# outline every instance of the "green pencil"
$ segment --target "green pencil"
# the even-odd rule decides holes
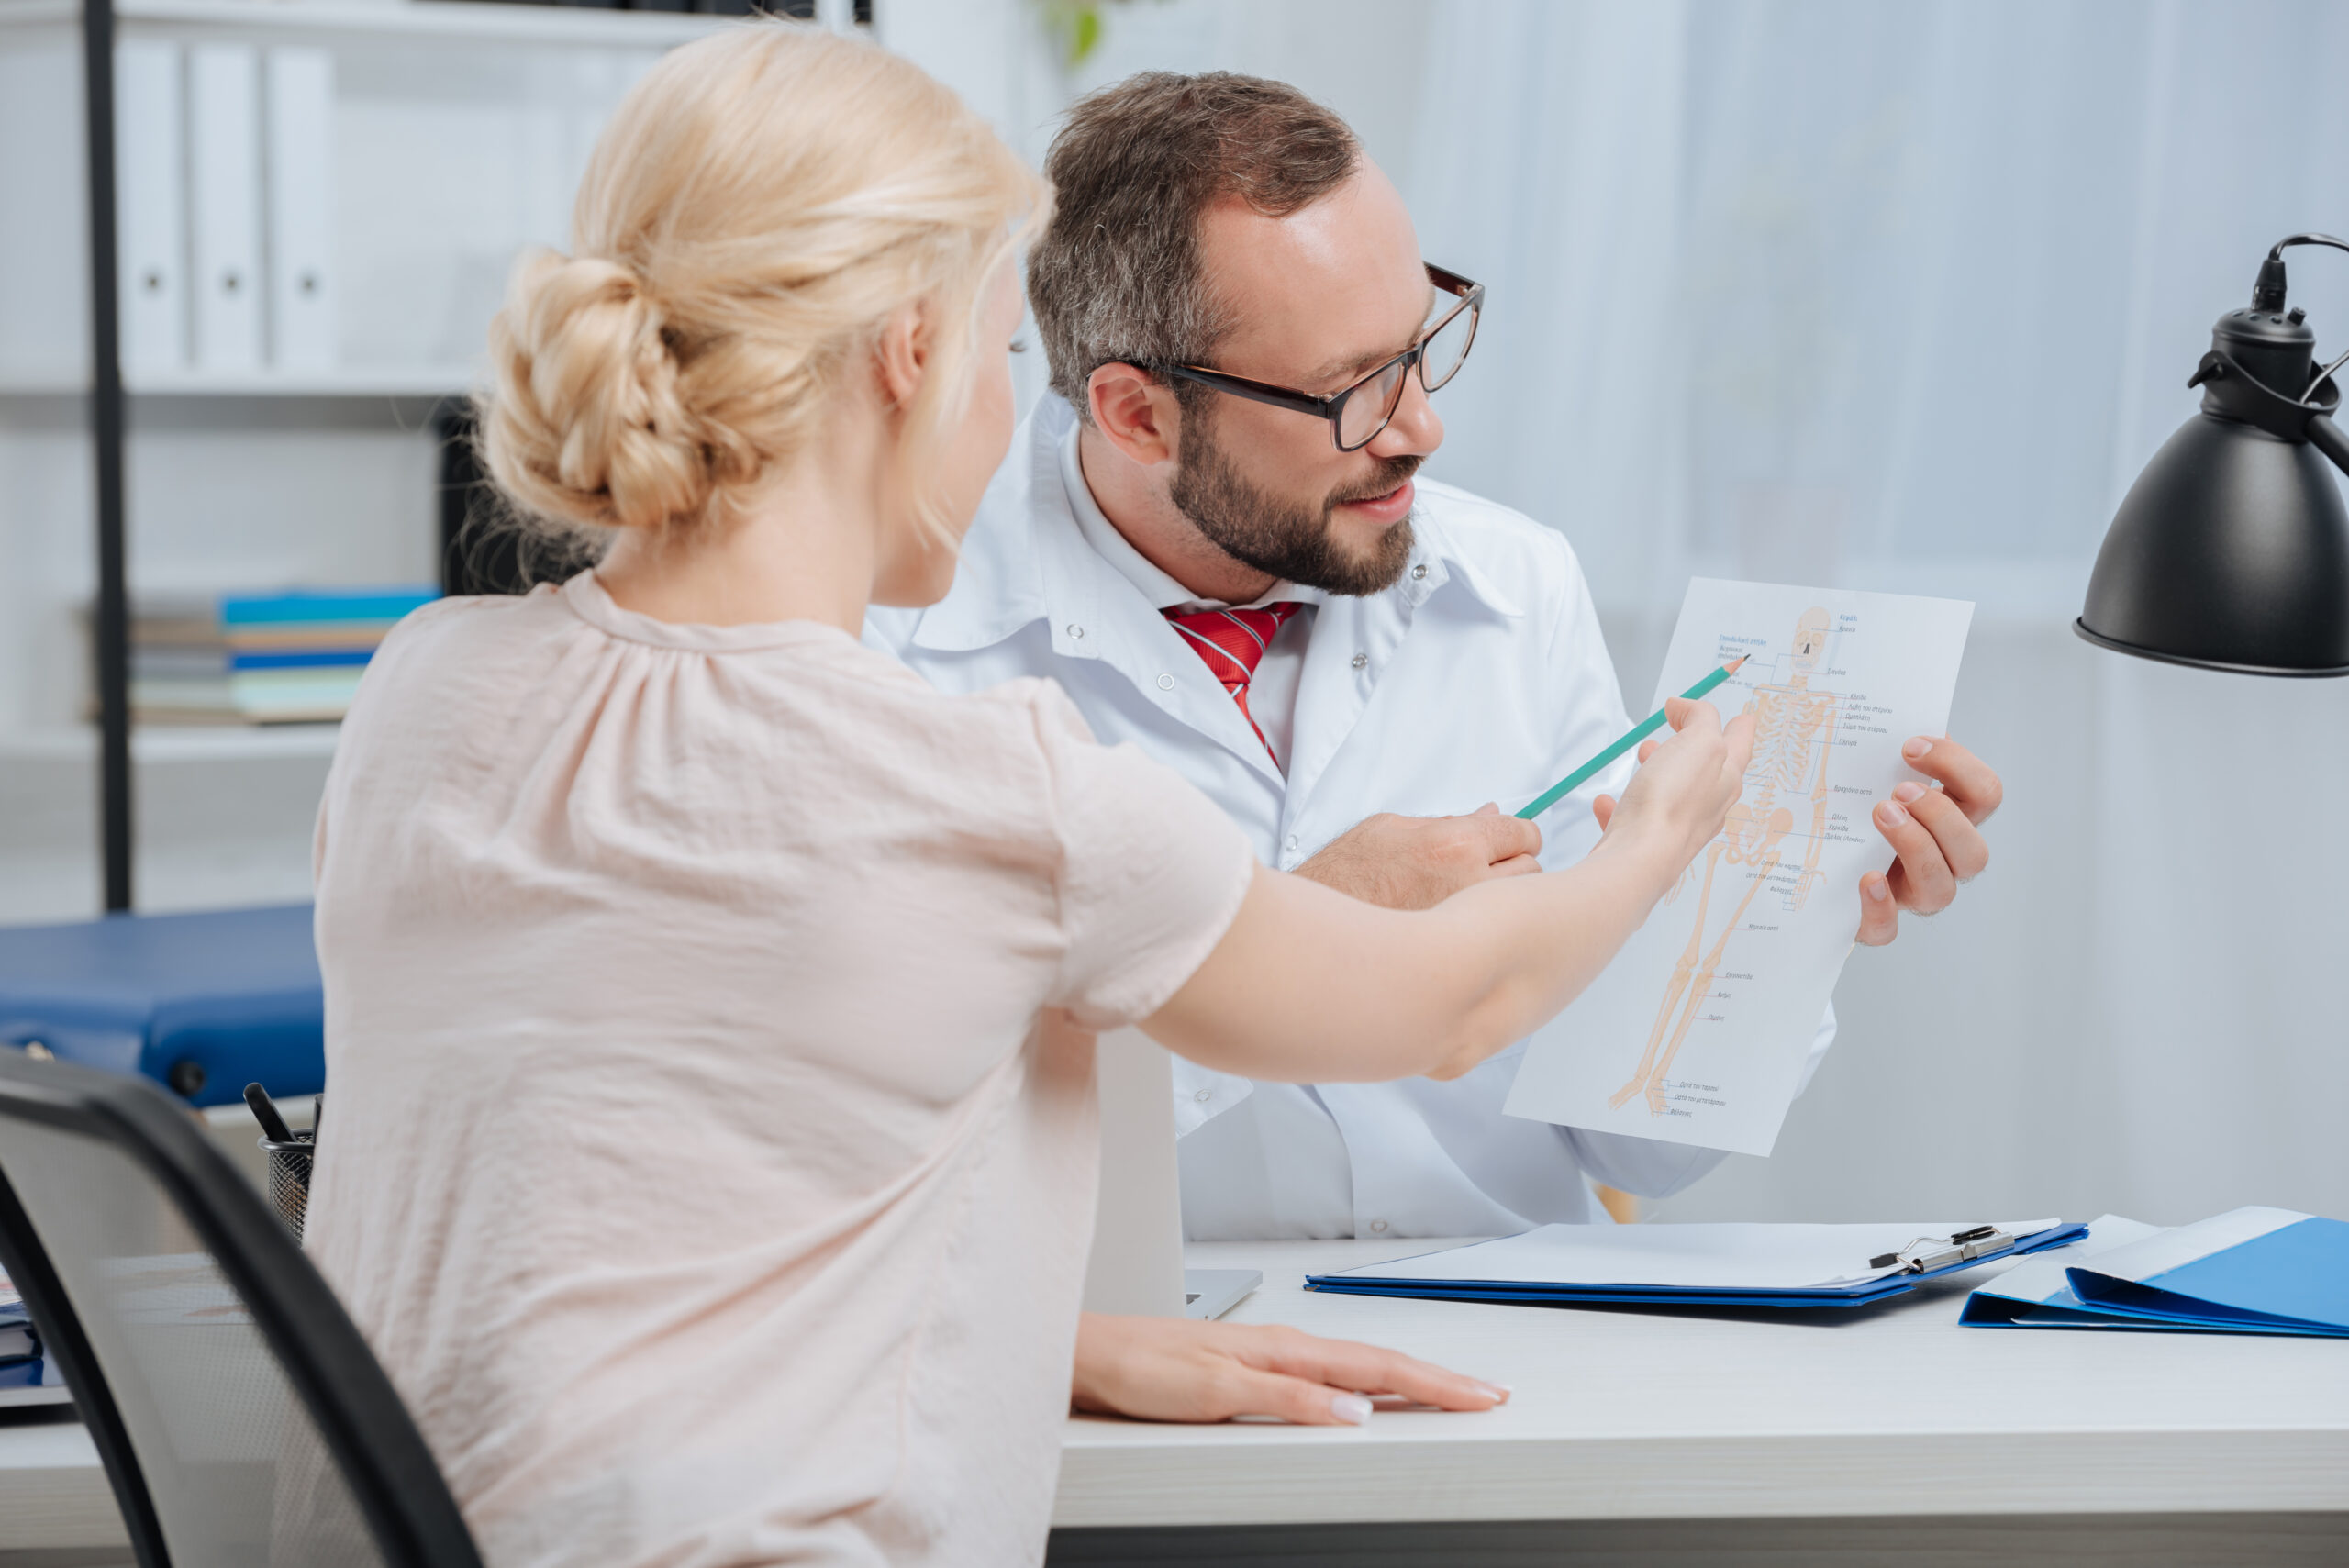
[[[1538,817],[1665,724],[1666,713],[1660,709],[1514,815],[1529,820]],[[1702,699],[1741,668],[1748,656],[1742,656],[1735,661],[1707,674],[1681,695],[1687,700]]]

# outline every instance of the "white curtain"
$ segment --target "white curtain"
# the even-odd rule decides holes
[[[2001,767],[2010,802],[1993,825],[1994,866],[1949,913],[1846,968],[1842,1042],[1767,1162],[1739,1160],[1665,1209],[1679,1218],[2124,1212],[2169,1222],[2252,1201],[2349,1214],[2349,1030],[2332,983],[2349,936],[2349,851],[2333,804],[2349,754],[2349,685],[2209,675],[2105,655],[2068,634],[2102,530],[2134,473],[2196,404],[2184,385],[2217,315],[2243,302],[2265,247],[2290,231],[2349,228],[2342,83],[2349,81],[2349,11],[2323,4],[1554,4],[1433,7],[1410,190],[1430,253],[1496,284],[1487,340],[1452,394],[1442,471],[1566,530],[1614,624],[1628,695],[1645,702],[1678,588],[1691,571],[1968,596],[1981,606],[1953,728]],[[2349,340],[2349,260],[2297,251],[2293,292],[2332,348]]]
[[[2103,654],[2069,634],[2105,523],[2139,467],[2196,405],[2184,384],[2219,314],[2243,302],[2266,246],[2296,229],[2349,229],[2349,9],[2318,0],[1885,1],[1179,0],[1109,6],[1104,49],[1019,107],[1039,141],[1062,95],[1145,67],[1248,70],[1291,79],[1344,112],[1411,200],[1426,254],[1491,286],[1475,360],[1436,402],[1450,432],[1431,472],[1519,506],[1575,541],[1609,622],[1628,699],[1645,704],[1686,577],[1700,573],[1965,596],[1980,605],[1952,728],[2002,770],[2009,802],[1992,826],[1994,864],[1949,913],[1850,962],[1838,998],[1843,1037],[1767,1162],[1741,1158],[1662,1210],[1675,1218],[2090,1217],[2106,1208],[2168,1223],[2253,1201],[2349,1216],[2349,1037],[2336,984],[2349,935],[2349,848],[2336,803],[2349,772],[2349,684],[2212,676]],[[2349,256],[2295,252],[2292,288],[2329,349],[2349,345]]]

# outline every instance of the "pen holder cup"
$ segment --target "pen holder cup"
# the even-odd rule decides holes
[[[302,1241],[316,1146],[313,1131],[299,1131],[288,1141],[278,1141],[264,1138],[258,1140],[267,1162],[269,1194],[273,1206],[298,1245]]]

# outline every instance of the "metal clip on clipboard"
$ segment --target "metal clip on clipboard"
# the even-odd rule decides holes
[[[1919,1274],[1993,1256],[2015,1247],[2017,1239],[1993,1226],[1984,1225],[1951,1234],[1945,1240],[1938,1238],[1920,1238],[1897,1251],[1877,1255],[1870,1260],[1870,1269],[1896,1268],[1900,1273]]]

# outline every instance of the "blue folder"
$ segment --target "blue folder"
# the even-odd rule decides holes
[[[124,915],[63,926],[0,928],[0,1043],[22,1048],[36,1041],[60,1059],[125,1073],[144,1073],[200,1106],[235,1102],[246,1083],[258,1081],[278,1097],[315,1093],[323,1087],[323,997],[312,932],[312,907],[304,906],[158,916]]]
[[[2061,1286],[2049,1280],[1999,1281],[1971,1297],[1961,1321],[1985,1327],[2087,1327],[2349,1337],[2349,1224],[2278,1208],[2245,1207],[2174,1229],[2132,1227],[2121,1244],[2097,1249],[2065,1266]]]
[[[1993,1245],[1974,1244],[1964,1257],[1940,1257],[1954,1250],[1945,1243],[1894,1263],[1891,1253],[1872,1255],[1880,1240],[1851,1253],[1840,1277],[1831,1266],[1821,1284],[1741,1283],[1735,1265],[1724,1265],[1720,1283],[1644,1283],[1632,1276],[1636,1264],[1618,1279],[1538,1280],[1477,1277],[1478,1253],[1501,1243],[1478,1243],[1447,1252],[1332,1274],[1307,1276],[1307,1289],[1338,1294],[1542,1306],[1664,1305],[1698,1307],[1849,1308],[1870,1305],[1912,1292],[1920,1283],[2002,1259],[2068,1245],[2088,1234],[2084,1224],[2055,1222],[2005,1231]],[[1922,1240],[1937,1240],[1931,1226],[1820,1227],[1753,1225],[1731,1227],[1664,1226],[1637,1228],[1652,1239],[1733,1231],[1749,1252],[1767,1253],[1773,1234],[1808,1233],[1812,1246],[1822,1230],[1901,1238],[1887,1244],[1899,1248],[1922,1229]],[[1595,1246],[1605,1246],[1608,1228],[1547,1227],[1528,1236],[1553,1235],[1570,1246],[1578,1231]],[[1942,1226],[1940,1235],[1976,1234]],[[1408,1273],[1379,1273],[1411,1265]]]

